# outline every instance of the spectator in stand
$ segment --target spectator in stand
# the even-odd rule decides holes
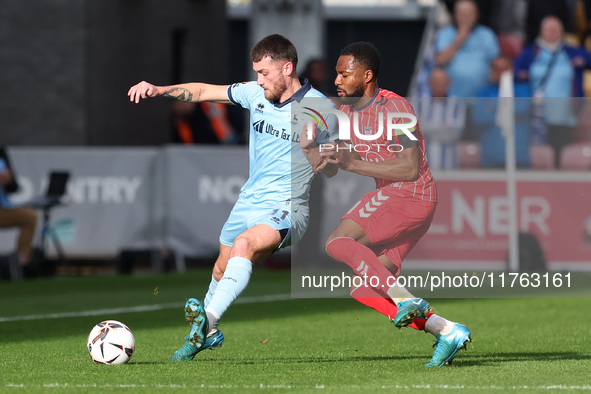
[[[580,100],[566,99],[570,97],[583,97],[583,70],[591,68],[591,54],[582,48],[565,45],[562,38],[564,31],[562,22],[556,16],[548,16],[542,22],[540,34],[535,43],[525,48],[514,63],[518,79],[522,81],[528,80],[534,96],[539,98],[543,97],[543,111],[547,133],[547,142],[554,148],[556,155],[556,168],[560,162],[560,152],[563,147],[572,141],[572,134],[577,122],[578,107],[582,104]]]
[[[490,83],[480,90],[473,106],[473,122],[478,128],[480,132],[481,157],[480,164],[484,168],[504,168],[506,159],[505,140],[496,119],[499,100],[500,80],[502,73],[513,70],[513,61],[511,57],[506,55],[501,55],[492,62],[490,74]],[[518,168],[530,168],[530,159],[529,144],[530,138],[529,133],[531,94],[531,90],[528,83],[523,82],[514,84],[515,108],[515,140],[516,164]]]
[[[479,20],[477,22],[494,30],[494,20],[493,20],[496,7],[498,2],[504,0],[473,0],[479,11]],[[450,14],[453,14],[455,5],[459,0],[442,0],[446,6]]]
[[[454,23],[441,29],[437,34],[435,46],[436,56],[435,61],[438,66],[445,68],[451,80],[450,95],[458,97],[474,97],[478,90],[487,83],[490,64],[499,53],[499,47],[497,39],[493,31],[489,28],[478,24],[479,13],[476,3],[471,0],[459,0],[455,3],[453,17]]]
[[[532,44],[539,37],[542,20],[549,16],[555,16],[560,20],[563,26],[568,26],[571,19],[569,16],[570,11],[569,10],[568,0],[528,0],[526,22],[526,38],[528,44]]]
[[[18,188],[8,154],[2,145],[0,148],[0,228],[18,228],[18,234],[16,246],[16,251],[19,263],[23,266],[27,265],[31,262],[32,252],[32,246],[37,224],[37,215],[34,209],[28,207],[16,206],[10,201],[9,194],[15,192]]]
[[[432,97],[422,97],[413,99],[412,103],[426,142],[427,158],[430,168],[434,170],[452,170],[458,167],[457,151],[456,146],[462,135],[466,120],[466,104],[464,99],[449,96],[450,79],[446,71],[440,68],[436,68],[431,73],[429,79],[429,85]]]

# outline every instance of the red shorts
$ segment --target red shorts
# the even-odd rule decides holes
[[[397,189],[386,187],[364,195],[361,200],[350,209],[341,219],[351,219],[361,226],[371,242],[373,251],[379,256],[383,254],[394,264],[398,267],[399,274],[401,263],[420,238],[428,231],[435,212],[436,202],[430,202],[407,196],[403,194]]]

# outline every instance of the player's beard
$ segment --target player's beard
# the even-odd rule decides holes
[[[358,85],[354,87],[354,89],[350,92],[343,90],[342,90],[345,95],[343,96],[339,96],[339,100],[342,105],[353,105],[357,103],[362,97],[364,93],[364,88],[363,84],[358,84]]]
[[[287,83],[283,80],[279,80],[273,87],[273,89],[269,89],[269,91],[265,93],[265,98],[270,101],[273,102],[279,102],[283,94],[287,89]]]

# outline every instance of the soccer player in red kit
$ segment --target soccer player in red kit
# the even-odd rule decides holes
[[[336,66],[337,75],[335,85],[343,104],[339,109],[347,115],[351,122],[350,145],[320,146],[320,155],[324,159],[318,167],[329,166],[375,178],[376,190],[366,194],[343,216],[337,227],[326,241],[326,251],[331,257],[350,266],[358,276],[377,277],[380,284],[374,287],[368,284],[352,289],[351,294],[353,298],[387,316],[398,328],[407,326],[434,334],[437,340],[433,357],[426,366],[440,366],[449,364],[470,339],[471,334],[466,326],[449,321],[431,312],[431,307],[425,300],[415,297],[402,287],[392,285],[394,277],[400,273],[401,262],[429,228],[437,205],[436,185],[425,157],[425,142],[412,108],[408,101],[394,93],[378,87],[377,81],[381,59],[378,51],[371,43],[357,41],[342,50]],[[397,125],[388,137],[388,123]]]

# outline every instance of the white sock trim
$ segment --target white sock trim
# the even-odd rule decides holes
[[[425,324],[425,331],[434,335],[434,336],[441,335],[446,335],[450,333],[453,329],[454,323],[436,314],[432,314],[427,320]]]
[[[403,286],[401,286],[396,284],[390,288],[387,292],[388,296],[394,301],[396,305],[401,302],[410,299],[417,298],[412,294]]]
[[[205,308],[206,316],[212,315],[211,316],[215,319],[214,324],[211,324],[209,317],[208,316],[208,321],[207,332],[206,337],[208,337],[215,333],[218,329],[217,328],[220,318],[216,312],[213,309],[209,308]]]

